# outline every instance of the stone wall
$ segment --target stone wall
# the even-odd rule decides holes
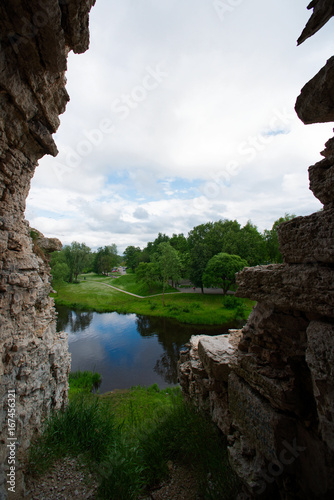
[[[322,154],[324,159],[309,168],[310,188],[323,205],[323,210],[307,217],[298,217],[281,225],[279,229],[280,249],[284,258],[283,264],[245,268],[238,276],[238,296],[250,298],[258,302],[242,331],[214,338],[204,336],[192,338],[188,351],[181,354],[179,377],[184,393],[200,407],[210,412],[214,420],[228,439],[230,462],[244,484],[245,497],[280,499],[334,499],[334,203],[334,137],[328,141]],[[296,112],[304,123],[334,121],[334,57],[332,57],[313,79],[303,88],[296,102]],[[318,0],[309,4],[314,12],[298,42],[302,42],[317,31],[334,13],[333,0]]]
[[[28,223],[24,219],[25,201],[29,191],[31,179],[39,159],[46,154],[57,155],[57,149],[52,137],[59,125],[59,115],[63,113],[69,98],[65,88],[65,72],[68,52],[72,50],[77,53],[85,51],[89,45],[88,14],[95,0],[3,0],[0,4],[0,242],[0,329],[1,333],[0,358],[0,446],[0,498],[6,498],[8,487],[8,454],[15,455],[15,495],[11,493],[11,498],[22,498],[25,493],[21,465],[33,434],[40,429],[42,419],[51,409],[64,407],[67,400],[67,381],[70,364],[66,335],[56,333],[54,306],[49,294],[51,289],[49,267],[44,254],[60,247],[60,242],[39,237],[38,245],[32,240]],[[9,391],[15,391],[15,414],[8,409],[13,405],[13,398],[8,398]],[[12,416],[14,423],[7,419]]]

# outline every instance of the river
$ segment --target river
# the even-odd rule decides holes
[[[68,332],[69,351],[72,356],[71,370],[89,370],[99,372],[102,376],[102,383],[99,389],[100,393],[118,389],[123,389],[138,385],[148,386],[157,383],[160,388],[177,385],[177,363],[179,356],[179,352],[192,336],[198,334],[215,335],[226,333],[229,328],[236,328],[242,325],[237,323],[219,326],[195,325],[189,325],[165,318],[132,314],[120,314],[115,312],[103,313],[75,310],[62,306],[57,306],[58,317],[57,330]]]

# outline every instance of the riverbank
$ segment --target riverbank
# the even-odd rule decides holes
[[[143,315],[165,317],[175,319],[183,323],[196,324],[218,325],[236,320],[246,320],[255,304],[253,301],[223,295],[194,293],[192,289],[188,293],[180,292],[171,287],[166,290],[165,297],[165,306],[163,306],[161,290],[157,289],[149,290],[147,286],[136,283],[135,276],[130,274],[116,278],[99,276],[94,274],[80,276],[79,283],[66,284],[59,289],[57,294],[52,295],[57,305],[63,305],[75,309],[90,310],[98,312],[116,312],[125,314],[132,313]]]

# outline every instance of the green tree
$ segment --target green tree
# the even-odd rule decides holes
[[[157,237],[153,242],[149,242],[147,245],[146,249],[145,249],[149,254],[151,256],[157,252],[160,244],[161,243],[165,242],[165,243],[169,242],[170,239],[168,235],[164,234],[163,234],[159,232]]]
[[[191,281],[196,287],[200,287],[204,294],[203,274],[209,261],[211,256],[211,252],[208,246],[204,242],[200,242],[190,250],[190,269],[189,276]]]
[[[163,289],[163,306],[165,306],[165,289],[169,279],[172,279],[172,284],[177,281],[180,277],[180,262],[179,258],[178,253],[168,242],[163,242],[158,245],[158,250],[154,257],[154,261],[158,263],[161,279],[162,277]]]
[[[141,256],[141,249],[138,247],[132,246],[128,246],[125,250],[123,256],[127,267],[132,269],[134,272],[136,268],[139,264]]]
[[[271,230],[264,230],[264,238],[266,245],[266,249],[268,258],[270,262],[275,263],[279,263],[283,262],[282,256],[279,250],[279,244],[278,240],[277,227],[282,223],[291,220],[296,217],[294,214],[290,214],[286,213],[284,216],[275,221],[273,225]]]
[[[158,281],[160,276],[159,267],[156,262],[140,262],[136,269],[136,280],[143,282],[147,285],[150,291],[152,291],[154,284]]]
[[[91,252],[90,248],[83,243],[73,242],[72,241],[71,245],[65,246],[64,250],[65,259],[69,269],[69,281],[72,282],[73,280],[77,281],[78,275],[83,271],[84,267],[88,264],[90,260]]]
[[[52,286],[57,292],[58,294],[58,291],[65,283],[69,279],[70,271],[68,265],[64,262],[57,262],[53,267],[51,271],[52,277]]]
[[[210,258],[203,275],[203,282],[205,286],[216,286],[222,288],[225,294],[226,294],[230,286],[235,283],[235,274],[246,266],[247,266],[247,262],[237,255],[232,255],[225,253],[220,253]]]
[[[65,258],[64,250],[59,251],[51,253],[50,263],[52,279],[52,286],[57,292],[69,279],[70,271]]]
[[[239,256],[247,261],[249,266],[254,266],[259,264],[263,264],[266,260],[267,253],[266,248],[266,244],[265,240],[263,236],[258,230],[256,226],[251,223],[251,221],[248,221],[245,226],[241,229],[236,237],[236,244],[235,249],[233,253]]]
[[[119,258],[117,254],[117,248],[116,244],[112,244],[104,247],[100,247],[97,251],[95,255],[94,264],[94,270],[99,274],[107,274],[111,271],[113,267],[117,265]]]

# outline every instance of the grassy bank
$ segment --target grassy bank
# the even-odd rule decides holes
[[[136,283],[135,276],[130,274],[118,278],[104,277],[92,274],[82,276],[79,283],[67,284],[62,287],[54,297],[56,304],[63,305],[73,308],[92,310],[100,312],[109,312],[116,311],[120,313],[131,313],[172,318],[185,323],[200,324],[218,324],[227,323],[236,319],[247,319],[255,303],[247,299],[237,299],[233,305],[227,303],[230,299],[217,295],[186,293],[170,293],[165,296],[165,308],[162,303],[162,296],[149,297],[151,291],[144,285]],[[146,298],[138,298],[106,286],[106,284],[114,286],[128,292],[143,296]],[[162,293],[157,287],[152,293]],[[176,292],[170,286],[168,292]]]
[[[126,391],[118,391],[100,396],[84,393],[72,396],[65,411],[54,413],[44,426],[43,433],[31,448],[28,467],[30,474],[39,475],[49,469],[55,460],[66,457],[78,457],[87,472],[91,471],[97,478],[99,483],[99,498],[104,499],[116,498],[120,500],[136,499],[148,494],[178,466],[186,467],[192,473],[201,498],[231,500],[235,498],[238,487],[236,479],[228,464],[226,444],[212,422],[184,401],[178,388],[159,390],[157,385],[148,388],[136,387]]]

